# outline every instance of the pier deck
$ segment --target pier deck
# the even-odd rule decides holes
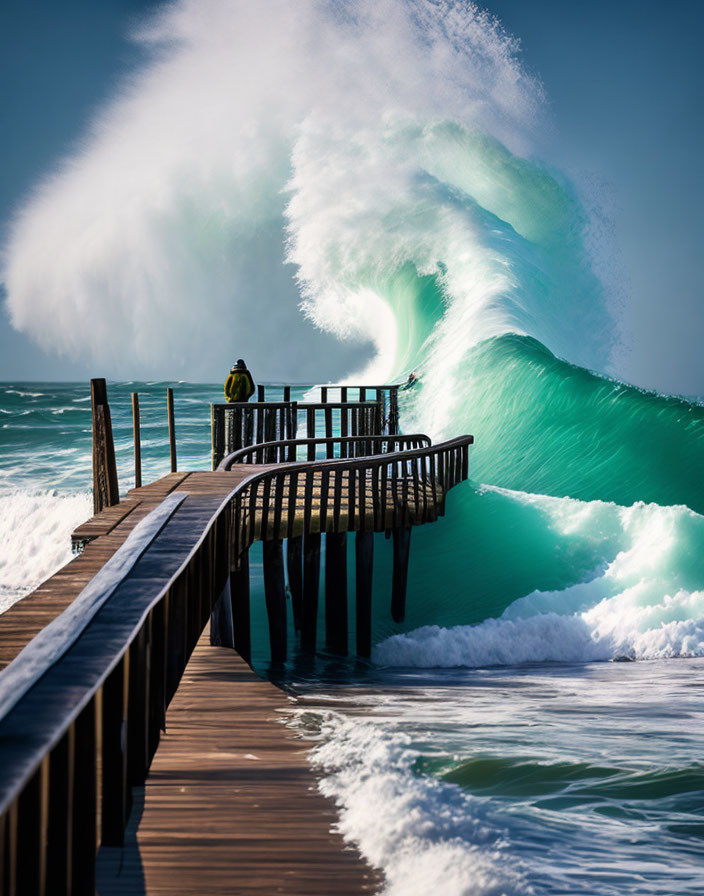
[[[282,692],[257,678],[242,659],[251,657],[249,548],[261,539],[272,669],[286,664],[291,611],[297,651],[311,657],[317,650],[321,550],[325,550],[325,646],[332,654],[347,655],[349,647],[347,535],[354,535],[354,583],[357,656],[371,655],[373,545],[375,532],[394,538],[390,612],[396,623],[404,619],[411,529],[443,515],[447,492],[468,476],[469,435],[434,445],[424,435],[386,437],[374,432],[306,439],[307,461],[294,458],[299,439],[272,440],[253,450],[262,454],[246,464],[232,452],[214,472],[174,473],[118,499],[109,408],[94,397],[94,507],[106,508],[73,532],[73,542],[83,553],[0,617],[0,749],[0,891],[63,896],[74,893],[128,893],[352,894],[376,891],[382,882],[332,829],[336,817],[332,805],[317,792],[301,739],[277,720],[290,705]],[[328,456],[321,460],[311,457],[321,440]],[[96,845],[101,844],[96,878]]]
[[[146,781],[142,814],[135,806],[123,849],[103,847],[98,856],[97,891],[100,896],[134,896],[141,893],[169,896],[174,894],[260,896],[274,893],[329,896],[332,892],[341,896],[374,892],[382,881],[332,829],[337,819],[333,805],[316,790],[314,775],[305,757],[307,744],[281,723],[292,706],[285,694],[271,684],[258,678],[233,650],[209,646],[206,633],[194,651],[166,717],[166,728]]]

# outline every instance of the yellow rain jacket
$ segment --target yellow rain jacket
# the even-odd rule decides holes
[[[254,382],[248,369],[244,369],[238,368],[229,374],[224,386],[224,393],[228,402],[239,402],[248,401],[255,390]]]

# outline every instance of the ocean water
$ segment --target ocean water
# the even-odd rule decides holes
[[[347,382],[402,381],[413,369],[419,383],[401,394],[401,428],[440,438],[471,432],[470,479],[449,495],[445,519],[413,531],[406,621],[396,626],[389,613],[390,542],[375,540],[373,659],[367,663],[321,656],[310,664],[292,654],[286,677],[304,696],[292,723],[310,740],[322,787],[339,805],[341,830],[384,875],[393,896],[535,894],[602,896],[698,894],[704,891],[704,475],[704,400],[648,392],[614,377],[621,344],[618,276],[599,196],[552,165],[540,139],[550,128],[541,85],[521,64],[515,40],[472,4],[450,0],[268,0],[257,7],[212,0],[205,18],[197,0],[179,0],[159,12],[137,35],[151,60],[106,108],[72,156],[34,191],[9,227],[2,270],[12,322],[46,348],[93,359],[115,374],[196,377],[218,357],[229,357],[237,332],[212,320],[236,321],[247,337],[247,359],[269,359],[271,331],[281,333],[281,378],[336,377],[343,357]],[[88,384],[0,384],[0,600],[5,608],[69,558],[69,531],[90,514],[90,427]],[[109,383],[122,491],[132,485],[129,392],[140,392],[145,482],[168,471],[165,389],[174,385],[180,468],[209,468],[209,402],[220,398],[220,386],[157,382]],[[268,662],[261,570],[255,545],[251,567],[255,666],[266,675]]]
[[[399,627],[390,618],[391,542],[376,538],[373,662],[320,655],[313,664],[292,652],[286,678],[303,697],[292,722],[312,746],[311,760],[321,776],[321,788],[339,804],[341,830],[386,877],[388,894],[672,894],[700,892],[704,865],[704,518],[686,505],[635,501],[631,505],[523,492],[471,480],[449,495],[446,518],[413,532],[407,620]],[[89,384],[0,384],[0,599],[5,609],[70,558],[69,531],[91,514]],[[180,469],[209,469],[209,402],[220,398],[217,384],[109,383],[121,492],[133,485],[130,392],[141,394],[144,481],[168,473],[167,386],[174,388]],[[252,548],[254,661],[261,673],[269,672],[260,549]],[[652,427],[669,413],[696,416],[699,406],[619,387],[625,401],[659,408]],[[617,385],[591,376],[597,388],[611,392]],[[414,409],[407,391],[401,419]],[[615,412],[608,410],[607,439]],[[473,474],[481,459],[473,456],[470,468]],[[350,606],[351,644],[355,624]]]

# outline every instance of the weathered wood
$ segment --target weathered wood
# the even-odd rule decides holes
[[[139,401],[138,393],[131,393],[133,424],[134,454],[135,484],[135,488],[140,488],[142,484],[141,444],[141,431]]]
[[[371,656],[372,591],[373,557],[373,531],[358,531],[355,538],[356,558],[356,632],[357,652],[359,656],[367,658]]]
[[[176,444],[173,388],[167,388],[167,409],[169,433],[170,456],[171,472],[177,472],[177,457]]]
[[[345,656],[348,651],[348,611],[347,588],[347,557],[346,532],[326,534],[325,585],[325,604],[326,648],[329,652]]]
[[[319,591],[321,537],[319,533],[306,532],[304,536],[303,551],[303,595],[301,645],[303,652],[310,653],[315,653],[317,636],[317,622]]]
[[[106,383],[104,379],[91,379],[92,426],[93,442],[93,498],[94,512],[99,513],[102,509],[119,503],[119,491],[110,411],[107,399]]]
[[[334,829],[338,817],[333,802],[320,794],[306,756],[307,743],[280,721],[291,710],[291,698],[270,683],[259,679],[233,651],[209,646],[206,634],[197,645],[167,716],[167,731],[154,760],[138,813],[133,814],[124,850],[100,850],[97,891],[103,896],[133,896],[142,892],[155,896],[332,896],[353,896],[380,891],[382,881]]]
[[[263,561],[265,596],[269,625],[271,656],[272,663],[280,664],[285,662],[287,653],[286,602],[282,543],[280,539],[263,542]]]
[[[395,528],[393,532],[393,567],[391,613],[395,622],[399,623],[403,622],[405,617],[406,596],[411,532],[411,528]]]
[[[147,773],[149,762],[148,724],[149,706],[149,681],[147,624],[144,624],[136,640],[130,645],[129,670],[128,733],[128,779],[131,786],[142,785]]]

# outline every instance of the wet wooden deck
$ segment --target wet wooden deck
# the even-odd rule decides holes
[[[332,829],[337,819],[333,804],[319,793],[305,754],[309,745],[282,723],[292,708],[291,700],[273,685],[258,678],[232,650],[210,646],[204,634],[193,654],[167,714],[167,729],[154,758],[141,803],[134,806],[124,849],[101,849],[98,859],[98,893],[102,896],[130,896],[141,893],[175,896],[295,894],[302,896],[343,896],[379,891],[381,878]]]

